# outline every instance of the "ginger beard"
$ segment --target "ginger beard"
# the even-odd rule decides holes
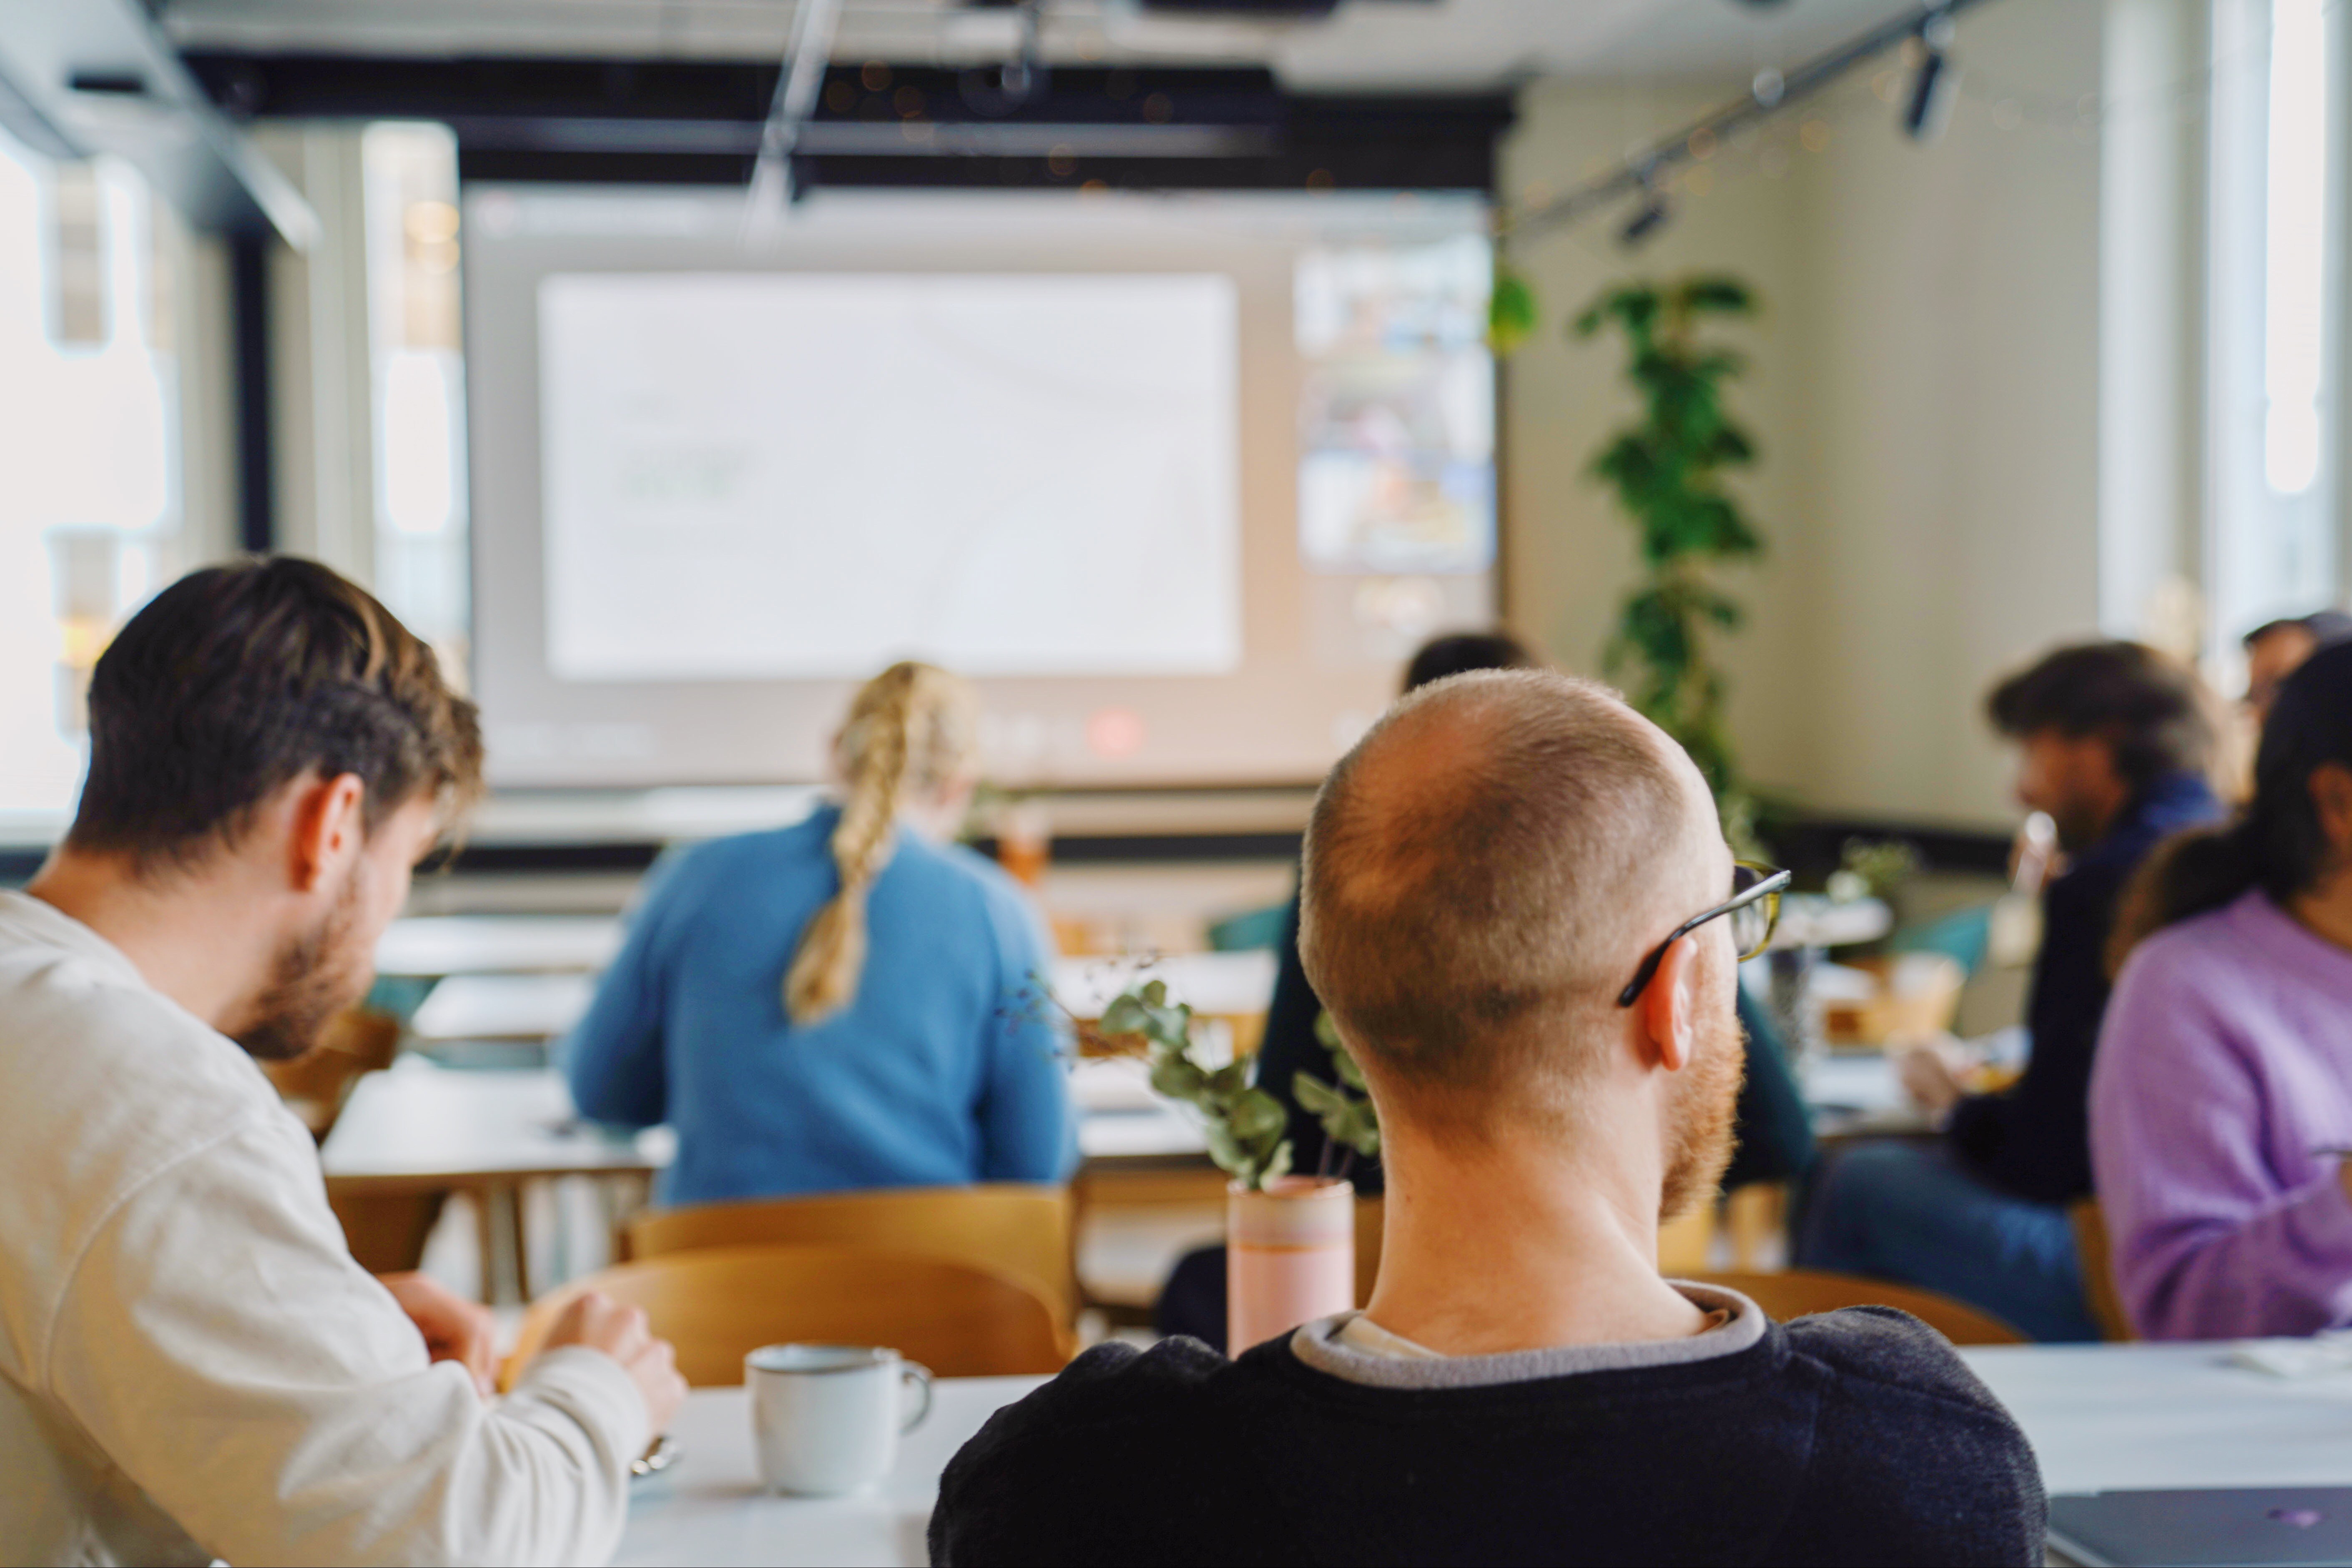
[[[367,863],[364,858],[355,861],[335,900],[312,927],[282,945],[273,964],[271,980],[252,1004],[248,1018],[230,1037],[258,1060],[286,1060],[302,1056],[314,1047],[330,1020],[364,997],[373,976],[373,942],[357,930]]]
[[[1704,1025],[1685,1069],[1668,1136],[1661,1204],[1661,1222],[1679,1219],[1715,1196],[1732,1152],[1737,1098],[1744,1075],[1743,1033],[1735,1010],[1728,1005]]]

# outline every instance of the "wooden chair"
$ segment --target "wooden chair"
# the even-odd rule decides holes
[[[1073,1254],[1073,1202],[1067,1187],[1010,1183],[956,1187],[904,1188],[694,1205],[640,1213],[626,1226],[625,1258],[647,1258],[710,1247],[768,1244],[833,1245],[884,1248],[971,1265],[1018,1280],[1055,1302],[1059,1322],[1073,1323],[1077,1302]]]
[[[1074,1352],[1073,1342],[1049,1300],[1024,1283],[964,1263],[877,1248],[806,1246],[755,1246],[695,1249],[624,1264],[574,1281],[532,1304],[505,1382],[541,1348],[556,1320],[576,1296],[593,1289],[646,1310],[655,1332],[675,1343],[679,1368],[690,1384],[702,1387],[740,1384],[744,1354],[762,1345],[785,1342],[887,1345],[941,1376],[1047,1374],[1059,1371]]]
[[[1696,1276],[1696,1280],[1736,1290],[1755,1301],[1778,1321],[1853,1306],[1874,1305],[1897,1308],[1923,1321],[1958,1346],[2027,1343],[2025,1336],[1990,1316],[1947,1296],[1922,1289],[1827,1271],[1797,1269],[1776,1273],[1735,1273]]]
[[[2070,1205],[2069,1214],[2076,1241],[2086,1306],[2105,1342],[2124,1342],[2137,1339],[2116,1279],[2110,1240],[2099,1201],[2095,1196],[2080,1199]]]

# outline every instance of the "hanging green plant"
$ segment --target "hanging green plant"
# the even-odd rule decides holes
[[[1497,260],[1490,296],[1488,347],[1498,357],[1507,357],[1531,337],[1538,325],[1538,310],[1533,288],[1522,275]]]
[[[1755,463],[1755,445],[1725,410],[1724,387],[1746,368],[1740,354],[1700,342],[1698,328],[1708,316],[1751,316],[1756,305],[1748,287],[1729,278],[1699,276],[1665,284],[1633,283],[1613,288],[1598,298],[1572,324],[1574,335],[1589,340],[1612,325],[1622,331],[1628,351],[1627,375],[1643,402],[1642,417],[1614,434],[1591,467],[1636,527],[1644,579],[1626,598],[1604,655],[1604,668],[1637,709],[1682,743],[1715,791],[1735,847],[1751,850],[1756,803],[1740,780],[1725,719],[1726,681],[1710,653],[1711,638],[1742,625],[1742,608],[1712,584],[1714,567],[1759,554],[1764,542],[1722,483],[1726,470]]]

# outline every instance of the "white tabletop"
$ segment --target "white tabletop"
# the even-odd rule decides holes
[[[2352,1484],[2352,1375],[2294,1384],[2226,1364],[2223,1346],[1983,1347],[1961,1353],[2012,1412],[2032,1442],[2051,1493],[2134,1488]],[[796,1500],[763,1495],[756,1483],[743,1392],[739,1389],[696,1392],[676,1430],[682,1458],[666,1476],[639,1482],[619,1563],[924,1563],[926,1523],[940,1469],[995,1409],[1018,1398],[1042,1379],[941,1380],[933,1414],[908,1440],[891,1479],[869,1496],[840,1500]]]
[[[591,973],[605,968],[619,949],[625,933],[621,921],[604,915],[551,916],[467,916],[414,917],[396,921],[388,928],[376,951],[376,973],[384,976],[435,978],[474,973]]]
[[[434,1176],[482,1177],[666,1168],[675,1156],[676,1136],[664,1127],[629,1136],[579,1121],[562,1073],[551,1068],[510,1071],[446,1069],[420,1058],[405,1057],[394,1068],[362,1078],[320,1152],[321,1165],[331,1179],[416,1182]],[[1089,1160],[1201,1154],[1207,1145],[1197,1124],[1163,1104],[1115,1103],[1094,1107],[1080,1094],[1079,1148]]]
[[[2209,1344],[1987,1347],[1962,1351],[1963,1357],[2015,1415],[2037,1451],[2047,1489],[2054,1494],[2119,1489],[2352,1485],[2352,1373],[2291,1381],[2229,1363],[2227,1345]]]
[[[553,959],[587,951],[591,932],[559,933],[550,931],[502,940],[497,952],[551,961],[498,966],[557,971],[551,973],[484,973],[450,969],[416,1011],[411,1027],[424,1040],[552,1039],[567,1033],[585,1012],[594,994],[595,977],[581,965],[567,973]],[[1166,981],[1172,1000],[1189,1004],[1204,1016],[1262,1015],[1270,1003],[1276,974],[1275,954],[1262,951],[1177,954],[1149,960],[1119,958],[1056,958],[1049,970],[1056,997],[1078,1017],[1092,1019],[1122,990],[1139,979]],[[411,967],[383,972],[421,973],[425,957],[453,958],[463,936],[428,933],[402,940],[395,960]],[[451,921],[471,927],[475,921]]]
[[[1864,944],[1885,938],[1894,927],[1892,909],[1884,901],[1874,897],[1837,902],[1819,894],[1790,894],[1782,899],[1780,917],[1771,942],[1777,948],[1827,948]]]
[[[869,1494],[840,1499],[792,1499],[765,1493],[756,1477],[746,1395],[740,1387],[694,1392],[672,1433],[680,1456],[670,1470],[635,1482],[629,1522],[614,1563],[621,1564],[926,1564],[926,1528],[944,1465],[992,1414],[1045,1380],[1034,1377],[939,1380],[929,1417],[903,1439],[895,1473]]]
[[[1858,1136],[1931,1132],[1934,1127],[1903,1089],[1895,1059],[1881,1050],[1822,1051],[1805,1058],[1799,1066],[1799,1087],[1805,1102],[1813,1114],[1816,1132],[1825,1136]]]
[[[553,1070],[480,1071],[443,1068],[420,1058],[405,1057],[392,1069],[362,1078],[320,1151],[321,1166],[330,1179],[416,1180],[439,1176],[488,1176],[661,1169],[674,1157],[675,1137],[666,1129],[651,1129],[630,1137],[579,1121],[562,1076]]]

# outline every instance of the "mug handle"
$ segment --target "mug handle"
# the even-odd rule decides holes
[[[902,1386],[919,1386],[921,1392],[920,1404],[911,1417],[903,1420],[900,1429],[902,1434],[919,1425],[930,1414],[933,1399],[933,1375],[928,1368],[919,1363],[908,1362],[901,1365]]]

